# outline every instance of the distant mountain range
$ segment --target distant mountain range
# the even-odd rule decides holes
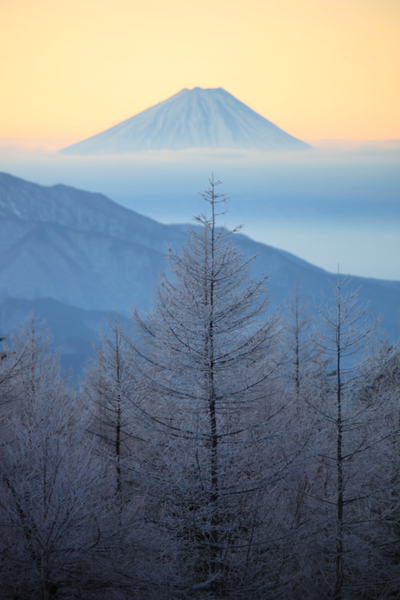
[[[53,337],[52,350],[58,350],[62,369],[70,372],[74,381],[82,373],[82,369],[87,365],[89,357],[93,355],[93,343],[98,342],[100,331],[106,331],[107,323],[115,319],[115,312],[87,310],[62,303],[52,298],[41,298],[28,300],[16,298],[7,298],[0,301],[0,337],[6,336],[5,344],[9,343],[9,336],[33,313],[38,322],[46,321],[46,327]],[[120,315],[121,325],[126,319],[125,315]],[[0,342],[0,351],[3,346]]]
[[[56,342],[60,344],[65,366],[81,364],[89,352],[91,338],[95,339],[105,315],[118,311],[127,316],[131,305],[137,305],[140,311],[149,306],[152,290],[157,284],[159,271],[168,268],[165,257],[167,245],[175,249],[185,242],[187,234],[184,226],[162,224],[120,206],[101,194],[92,193],[61,185],[46,187],[26,181],[0,172],[0,334],[7,335],[32,308],[41,316],[56,324]],[[236,234],[235,238],[246,257],[258,255],[253,268],[255,274],[265,271],[271,275],[270,288],[272,308],[286,301],[297,277],[302,286],[304,301],[309,303],[312,308],[319,299],[321,290],[331,296],[329,279],[334,280],[335,276],[298,258],[294,255],[254,241],[244,235]],[[398,338],[400,282],[353,277],[352,288],[360,287],[360,302],[370,301],[371,309],[375,316],[382,312],[385,316],[383,325],[392,339]]]
[[[293,137],[248,107],[222,88],[206,89],[196,87],[192,90],[184,89],[166,100],[94,136],[61,150],[62,153],[72,155],[85,155],[118,154],[138,152],[149,150],[180,150],[193,148],[258,150],[263,151],[295,151],[311,149],[309,145]]]

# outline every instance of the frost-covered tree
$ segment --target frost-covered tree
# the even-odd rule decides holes
[[[3,342],[3,347],[0,353],[0,406],[8,403],[15,399],[15,392],[13,382],[20,372],[25,351],[25,347],[19,348],[18,353],[9,347],[5,343],[6,338],[0,338],[0,342]]]
[[[361,597],[370,573],[371,565],[377,566],[375,549],[371,543],[371,518],[370,505],[377,491],[376,476],[379,470],[383,468],[382,457],[380,452],[386,411],[382,398],[376,398],[376,402],[360,402],[360,391],[364,386],[368,371],[364,355],[371,342],[376,323],[369,324],[367,307],[357,305],[357,291],[346,292],[349,280],[338,275],[337,282],[333,287],[333,299],[325,298],[319,310],[321,321],[316,339],[321,358],[324,362],[314,384],[314,392],[309,395],[308,404],[315,414],[314,438],[312,442],[314,452],[315,478],[310,502],[314,505],[315,534],[319,527],[320,534],[314,536],[314,544],[320,555],[314,558],[315,570],[321,574],[319,597],[331,597],[337,600]]]
[[[379,442],[375,451],[375,469],[371,469],[374,475],[371,487],[369,502],[364,515],[369,524],[369,535],[373,549],[372,555],[374,562],[374,568],[365,579],[365,588],[371,598],[392,598],[400,595],[400,388],[400,354],[397,347],[385,338],[375,346],[360,370],[359,375],[362,383],[357,398],[357,404],[369,408],[376,408],[378,413],[375,425],[375,435]]]
[[[45,351],[49,337],[33,315],[12,340],[12,348],[17,354],[24,348],[22,367],[12,382],[15,400],[1,416],[2,435],[0,448],[1,460],[0,499],[0,556],[1,564],[0,585],[3,598],[40,599],[83,597],[88,598],[110,582],[110,571],[102,568],[110,543],[110,524],[106,527],[109,504],[102,485],[102,476],[98,462],[92,452],[92,445],[86,434],[86,420],[75,394],[67,389],[60,373],[56,355]]]
[[[297,396],[300,394],[301,382],[310,365],[313,355],[313,350],[309,335],[315,318],[309,313],[308,306],[302,301],[302,292],[300,284],[296,279],[294,290],[290,292],[288,302],[285,302],[286,314],[284,324],[284,329],[287,346],[289,377],[295,389]]]
[[[7,355],[17,363],[14,371],[10,393],[10,397],[14,400],[25,403],[29,402],[29,398],[34,396],[36,390],[42,381],[61,381],[61,377],[58,360],[57,353],[49,352],[52,340],[51,336],[45,325],[45,321],[39,321],[32,312],[27,320],[21,324],[16,333],[10,337],[10,347],[6,350]]]
[[[284,394],[277,394],[280,370],[279,339],[276,319],[267,314],[268,301],[265,292],[266,275],[255,281],[248,275],[252,260],[245,260],[231,239],[232,232],[216,225],[216,206],[226,198],[215,191],[218,183],[211,180],[210,187],[203,196],[209,206],[210,216],[202,215],[196,218],[198,227],[190,231],[187,245],[177,252],[169,251],[168,256],[172,277],[161,276],[151,310],[144,319],[134,312],[134,318],[141,341],[132,345],[141,386],[140,396],[135,405],[143,425],[143,436],[148,442],[142,453],[143,461],[136,471],[142,473],[142,484],[151,506],[153,521],[163,537],[165,548],[164,560],[174,573],[170,584],[186,598],[200,593],[254,598],[261,596],[275,585],[278,578],[279,540],[282,536],[283,517],[280,493],[277,487],[290,460],[283,450],[285,445]]]
[[[121,325],[117,315],[114,320],[109,322],[100,342],[95,348],[95,358],[85,372],[85,379],[82,383],[81,390],[82,401],[88,414],[89,421],[87,430],[100,465],[109,515],[113,517],[112,534],[112,550],[109,554],[109,569],[116,583],[115,588],[129,597],[133,589],[141,588],[141,595],[143,599],[152,597],[154,586],[159,582],[158,569],[154,569],[158,556],[153,550],[155,536],[148,525],[143,505],[144,501],[137,477],[131,468],[141,451],[141,441],[138,437],[134,400],[136,396],[136,383],[135,372],[131,365],[129,337],[125,325]]]
[[[121,461],[126,460],[132,450],[133,433],[132,410],[131,399],[134,392],[135,381],[134,374],[128,362],[129,358],[127,335],[116,316],[114,322],[108,322],[107,332],[103,334],[101,342],[95,349],[96,356],[90,367],[85,372],[85,379],[82,384],[82,390],[86,405],[91,415],[92,422],[88,430],[96,436],[97,444],[99,450],[115,475],[115,489],[117,496],[121,496],[123,487],[121,467]]]

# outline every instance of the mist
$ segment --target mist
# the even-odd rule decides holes
[[[243,224],[243,233],[256,240],[290,252],[328,271],[336,271],[339,263],[341,272],[365,277],[400,280],[400,240],[399,236],[400,214],[400,142],[370,142],[358,143],[310,142],[314,147],[312,151],[283,154],[234,151],[166,151],[114,156],[90,157],[65,156],[55,151],[68,143],[53,143],[53,148],[44,139],[27,145],[14,140],[3,140],[0,144],[0,170],[43,185],[65,184],[90,191],[102,193],[125,207],[164,223],[191,223],[194,215],[207,210],[199,194],[207,187],[210,175],[224,182],[219,189],[230,198],[220,211],[226,213],[221,219],[230,227]]]

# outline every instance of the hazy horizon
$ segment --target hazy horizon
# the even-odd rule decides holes
[[[229,226],[244,224],[243,232],[252,238],[290,252],[333,273],[339,262],[342,272],[369,277],[400,280],[400,83],[394,74],[400,71],[400,6],[397,0],[341,0],[335,3],[318,0],[247,1],[205,0],[201,3],[184,3],[180,0],[113,1],[79,0],[60,1],[41,0],[25,5],[5,0],[1,10],[2,22],[0,79],[4,92],[0,98],[0,170],[47,186],[61,183],[104,194],[120,204],[164,223],[190,223],[193,215],[203,210],[198,193],[203,191],[212,172],[224,182],[223,189],[230,198],[226,219]],[[56,151],[103,132],[187,89],[222,89],[288,134],[315,147],[313,151],[277,155],[236,151],[212,151],[158,152],[97,158],[62,156]],[[188,123],[194,127],[206,114],[200,109]],[[155,134],[166,124],[155,123]]]
[[[230,197],[224,219],[230,228],[243,223],[243,233],[256,240],[289,252],[331,272],[335,272],[339,263],[342,272],[365,277],[400,280],[399,238],[400,208],[398,193],[400,186],[400,142],[393,140],[369,142],[343,141],[320,141],[320,146],[309,152],[284,154],[223,151],[146,152],[139,154],[108,157],[67,157],[53,151],[38,149],[34,142],[23,150],[12,141],[2,139],[0,143],[0,170],[42,185],[53,185],[60,183],[95,192],[101,192],[119,204],[164,223],[190,223],[194,215],[204,210],[199,193],[205,189],[212,171],[223,183],[220,189]]]

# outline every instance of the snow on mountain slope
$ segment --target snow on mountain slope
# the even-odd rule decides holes
[[[98,233],[137,243],[164,252],[165,246],[163,241],[165,226],[151,219],[119,205],[102,194],[89,192],[60,184],[49,187],[40,185],[0,172],[0,220],[11,219],[19,221],[19,228],[24,227],[22,222],[41,223],[56,223],[62,226],[92,233]]]
[[[266,151],[293,151],[310,149],[310,146],[288,134],[238,100],[222,88],[206,89],[197,87],[191,90],[184,89],[166,100],[94,136],[61,150],[64,154],[77,155],[118,154],[151,150],[179,150],[193,148],[207,148],[240,149]]]
[[[106,320],[120,311],[123,321],[133,305],[144,311],[149,305],[152,291],[157,284],[159,272],[167,268],[166,247],[171,246],[175,251],[187,237],[185,225],[164,225],[122,207],[100,194],[91,193],[63,185],[45,187],[0,172],[0,334],[9,337],[13,329],[33,310],[38,319],[46,318],[55,338],[55,345],[60,347],[62,367],[73,371],[75,379],[92,353],[91,344],[97,337],[100,329],[106,329]],[[253,274],[257,276],[264,271],[272,276],[267,288],[271,298],[271,309],[283,304],[297,279],[301,281],[304,301],[310,303],[311,313],[322,289],[329,296],[332,292],[329,273],[287,252],[256,242],[238,233],[235,239],[245,257],[258,256],[253,264]],[[360,302],[371,301],[371,309],[376,316],[381,312],[385,315],[383,325],[392,341],[398,338],[398,299],[400,295],[400,282],[376,280],[354,277],[351,286],[359,289]]]
[[[166,247],[178,248],[186,239],[185,226],[164,225],[122,207],[100,194],[94,194],[62,185],[47,187],[31,183],[0,172],[0,302],[8,298],[35,299],[47,297],[88,310],[120,310],[127,315],[132,304],[144,309],[149,304],[152,289],[156,286],[160,270],[167,269]],[[235,239],[246,257],[257,256],[252,268],[255,276],[263,271],[271,274],[270,290],[273,306],[284,303],[297,278],[301,280],[305,299],[312,306],[322,290],[330,296],[329,273],[289,253],[254,241],[244,235],[237,235]],[[400,293],[400,282],[376,280],[354,277],[352,287],[360,288],[360,300],[364,302],[371,300],[371,308],[375,315],[385,313],[384,325],[392,339],[398,336],[398,300]]]

